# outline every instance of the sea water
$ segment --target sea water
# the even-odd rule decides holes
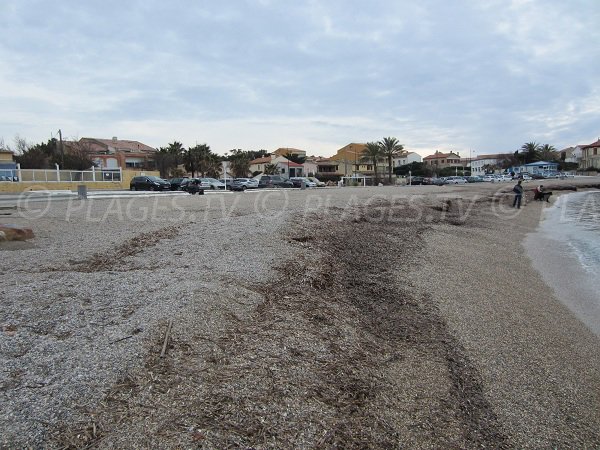
[[[545,234],[555,240],[566,243],[573,255],[577,257],[583,271],[587,272],[595,279],[600,278],[600,191],[575,193],[561,196],[553,207],[546,210],[545,216],[540,227]]]
[[[560,196],[554,205],[545,209],[539,228],[526,239],[525,246],[532,258],[534,267],[539,271],[548,285],[554,288],[558,298],[589,328],[600,337],[600,191],[588,191],[568,194]]]

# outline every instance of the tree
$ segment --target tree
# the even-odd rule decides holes
[[[554,146],[547,144],[542,145],[539,150],[539,155],[542,161],[554,161],[558,159],[558,155]]]
[[[177,141],[173,141],[175,142],[169,143],[167,147],[160,147],[154,156],[154,161],[155,167],[160,173],[162,178],[167,178],[174,175],[178,165],[182,163],[184,159],[185,149],[181,143]]]
[[[522,162],[517,151],[515,154],[511,154],[503,156],[498,162],[499,167],[503,169],[506,169],[520,165]]]
[[[251,161],[249,153],[240,149],[236,149],[229,151],[232,153],[227,157],[230,162],[230,169],[234,177],[238,178],[242,178],[247,176],[250,168],[250,161]]]
[[[388,181],[390,185],[392,181],[393,158],[401,153],[404,148],[398,141],[395,137],[387,137],[378,142],[381,149],[381,155],[387,159],[388,163]]]
[[[540,151],[540,144],[534,142],[530,142],[522,145],[521,149],[524,156],[524,160],[525,164],[541,160],[539,155]]]
[[[484,169],[484,173],[487,174],[492,174],[496,171],[498,167],[494,164],[486,164],[481,167]]]
[[[268,163],[270,164],[266,164],[264,168],[264,174],[267,175],[276,175],[278,171],[277,169],[277,165],[276,164]]]
[[[362,152],[361,161],[366,162],[372,162],[374,169],[374,183],[378,184],[377,164],[383,159],[382,150],[378,143],[374,142],[367,143],[365,148]]]
[[[56,145],[56,139],[53,139],[48,142],[48,149],[54,148],[54,153],[51,159],[51,163],[60,165],[61,169],[70,170],[88,170],[95,165],[90,156],[90,150],[89,145],[78,141],[73,141],[66,146],[66,149],[58,150],[58,145]]]
[[[15,138],[15,159],[22,169],[45,169],[50,167],[50,156],[47,152],[47,148],[38,145],[32,146],[24,139],[17,136]]]
[[[411,162],[411,163],[397,167],[393,169],[395,174],[401,176],[407,176],[409,173],[413,176],[431,176],[433,172],[432,169],[422,162]]]
[[[306,158],[290,152],[288,152],[282,156],[286,157],[285,158],[295,163],[302,164],[305,162]]]

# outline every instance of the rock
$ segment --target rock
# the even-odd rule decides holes
[[[17,241],[24,241],[35,237],[32,229],[23,227],[18,225],[4,224],[0,224],[0,233],[4,234],[4,239],[0,238],[0,240]]]

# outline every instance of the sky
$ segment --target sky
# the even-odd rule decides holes
[[[600,0],[332,0],[326,1],[230,0],[223,1],[3,0],[0,4],[0,138],[11,147],[17,135],[31,143],[44,142],[61,131],[64,139],[87,137],[137,140],[157,148],[177,140],[187,147],[205,142],[220,155],[233,148],[273,151],[281,146],[304,149],[310,154],[328,156],[348,143],[377,141],[388,136],[396,137],[405,148],[425,156],[438,150],[459,152],[462,156],[513,151],[532,141],[561,148],[594,142],[600,135]]]

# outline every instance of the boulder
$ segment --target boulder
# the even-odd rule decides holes
[[[3,240],[0,236],[0,240],[16,241],[24,241],[35,237],[32,229],[17,225],[7,224],[0,224],[0,233],[2,233],[4,238]]]

